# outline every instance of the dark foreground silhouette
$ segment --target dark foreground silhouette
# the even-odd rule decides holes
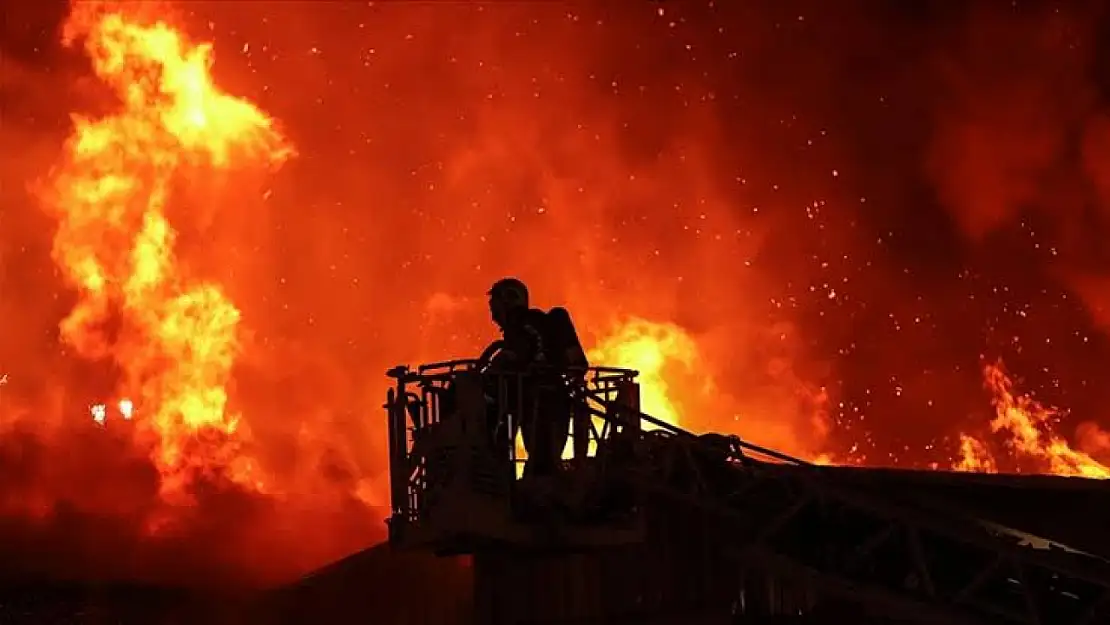
[[[469,624],[470,571],[464,560],[440,559],[424,554],[395,553],[388,545],[377,545],[317,571],[296,583],[274,589],[221,588],[181,585],[173,586],[125,582],[63,581],[26,578],[5,580],[0,589],[0,623],[16,625],[94,624],[133,625],[291,625],[300,623],[324,625],[355,622]]]

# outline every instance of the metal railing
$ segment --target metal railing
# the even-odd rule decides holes
[[[411,368],[403,365],[386,372],[396,382],[388,394],[385,406],[389,421],[389,444],[392,517],[411,523],[418,523],[437,485],[452,477],[443,472],[458,467],[456,453],[471,453],[476,449],[486,452],[468,460],[472,478],[484,480],[484,488],[493,491],[506,488],[519,474],[519,464],[524,460],[515,444],[519,430],[530,419],[568,420],[570,449],[562,458],[571,464],[596,455],[601,445],[618,429],[639,428],[639,388],[635,381],[638,371],[609,367],[556,368],[534,367],[525,372],[501,370],[484,366],[479,360],[456,360],[426,364]],[[566,410],[569,414],[559,415],[543,414],[552,410]],[[479,467],[485,460],[493,464]]]

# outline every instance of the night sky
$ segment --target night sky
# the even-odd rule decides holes
[[[324,402],[331,434],[342,433],[347,465],[374,466],[351,450],[377,434],[357,424],[363,406],[374,406],[385,366],[443,351],[463,354],[490,337],[481,299],[490,280],[504,274],[521,274],[546,303],[567,302],[589,340],[604,335],[611,316],[632,315],[679,325],[704,349],[704,372],[741,403],[783,380],[768,371],[768,361],[789,360],[790,381],[828,389],[836,425],[816,450],[871,464],[948,465],[958,432],[983,432],[992,414],[981,367],[998,359],[1040,400],[1070,411],[1056,431],[1071,439],[1082,421],[1107,425],[1110,281],[1110,104],[1103,2],[725,1],[709,2],[180,2],[176,19],[195,40],[214,42],[219,84],[261,106],[292,139],[299,156],[273,178],[268,213],[223,205],[214,241],[231,242],[229,287],[267,353],[283,365],[244,376],[243,387],[288,384],[287,405],[302,416]],[[68,129],[67,112],[105,106],[80,54],[56,43],[64,6],[13,6],[0,31],[0,324],[0,368],[56,380],[60,359],[49,338],[68,303],[49,262],[49,219],[34,208],[25,185],[47,171]]]

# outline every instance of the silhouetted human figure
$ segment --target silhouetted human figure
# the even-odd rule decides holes
[[[575,329],[566,310],[558,307],[547,313],[530,307],[528,289],[519,279],[506,278],[496,282],[488,292],[491,317],[503,334],[500,349],[490,362],[490,372],[523,374],[520,385],[509,382],[505,399],[509,400],[506,412],[520,412],[512,417],[519,424],[528,458],[524,475],[531,476],[549,475],[555,471],[569,432],[572,404],[572,385],[581,383],[581,374],[568,377],[567,368],[571,367],[584,374],[587,362]]]

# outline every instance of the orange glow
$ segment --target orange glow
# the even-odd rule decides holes
[[[644,412],[667,423],[698,433],[713,431],[739,435],[755,443],[771,446],[822,464],[834,464],[833,455],[821,450],[830,429],[828,409],[829,397],[825,389],[810,385],[797,378],[787,361],[774,358],[764,366],[775,392],[753,393],[754,398],[736,394],[713,375],[713,364],[703,346],[712,342],[693,334],[676,324],[632,317],[612,326],[588,351],[589,360],[595,364],[622,367],[638,371],[641,395],[641,407]]]
[[[641,408],[644,412],[672,425],[682,427],[682,407],[676,396],[677,391],[668,382],[668,373],[674,373],[675,367],[690,373],[696,368],[699,358],[698,347],[692,338],[677,325],[666,323],[655,323],[642,319],[634,318],[616,328],[613,333],[602,338],[587,354],[591,363],[635,370],[639,372],[638,380],[641,386]]]
[[[837,369],[841,358],[871,358],[862,341],[817,330],[827,311],[806,309],[806,293],[835,310],[852,310],[863,328],[880,308],[868,300],[882,255],[849,248],[866,228],[835,233],[831,214],[880,205],[857,196],[849,166],[816,181],[798,164],[834,148],[835,129],[783,110],[786,101],[751,107],[740,119],[717,115],[724,95],[678,64],[666,70],[645,59],[642,72],[608,67],[627,34],[600,34],[590,49],[569,38],[585,20],[552,3],[508,3],[470,13],[469,3],[444,3],[432,17],[417,3],[377,3],[372,18],[338,35],[345,3],[184,3],[74,2],[61,37],[89,66],[18,77],[46,90],[64,137],[35,127],[0,168],[0,288],[16,283],[0,301],[7,331],[0,345],[0,449],[14,476],[0,493],[0,517],[24,519],[68,537],[71,513],[108,521],[141,566],[178,573],[188,556],[243,577],[273,579],[303,572],[382,539],[388,503],[383,370],[397,364],[473,356],[497,331],[486,317],[484,294],[494,279],[513,274],[527,281],[538,307],[567,306],[594,364],[637,369],[645,413],[694,432],[725,432],[823,465],[841,462],[866,441],[870,425],[897,419],[866,405],[895,376]],[[1004,447],[1025,470],[1102,476],[1109,435],[1093,425],[1080,433],[1091,456],[1068,447],[1036,403],[1015,393],[1004,374],[987,369],[998,412],[989,431],[961,435],[957,468],[974,471],[1011,470]],[[98,567],[130,560],[92,523],[75,541]],[[921,467],[948,462],[957,444],[943,451],[910,442],[898,461]],[[840,404],[841,382],[854,375],[852,406]],[[699,43],[678,52],[708,59]],[[12,192],[33,180],[36,198]],[[668,16],[656,34],[681,30]],[[738,72],[764,81],[763,66]],[[730,48],[727,63],[749,63]],[[18,137],[5,122],[0,138]],[[825,197],[839,187],[848,199]]]

